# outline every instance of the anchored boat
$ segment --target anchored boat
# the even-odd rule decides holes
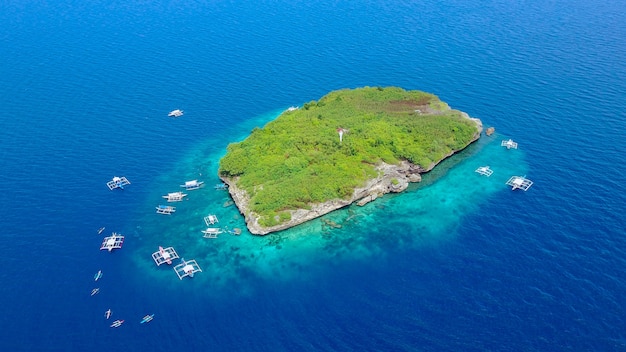
[[[176,211],[176,208],[172,206],[160,205],[156,207],[156,213],[160,214],[169,215],[170,215]]]
[[[161,196],[167,200],[167,202],[177,202],[182,201],[185,196],[187,196],[188,195],[181,192],[174,192],[170,193],[166,194],[168,195]]]
[[[116,176],[112,178],[112,180],[107,182],[107,185],[111,191],[118,188],[123,190],[125,186],[130,184],[130,181],[125,177],[120,177]]]
[[[202,270],[201,269],[195,260],[185,261],[183,257],[182,260],[181,258],[182,263],[175,266],[174,269],[176,273],[181,281],[185,276],[193,277],[195,272],[201,272]]]
[[[196,180],[192,180],[190,181],[186,181],[185,184],[179,186],[183,187],[187,190],[195,190],[201,188],[205,182]]]
[[[121,249],[124,241],[124,236],[113,232],[112,235],[104,238],[100,248],[100,250],[107,250],[110,252],[114,249]]]
[[[520,189],[524,191],[526,191],[533,185],[533,181],[521,176],[512,176],[506,183],[506,185],[511,186],[513,190]]]
[[[179,258],[179,256],[172,246],[170,247],[164,248],[160,246],[158,251],[153,253],[152,257],[156,264],[159,266],[164,263],[171,264],[172,264],[172,260],[175,259]]]

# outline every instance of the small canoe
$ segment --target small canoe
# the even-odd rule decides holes
[[[140,323],[142,324],[145,323],[152,321],[154,317],[154,314],[150,314],[152,315],[148,315],[144,316]]]

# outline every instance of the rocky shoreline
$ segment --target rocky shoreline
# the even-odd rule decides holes
[[[230,178],[220,177],[228,186],[229,193],[242,215],[244,215],[247,227],[252,234],[263,235],[287,229],[319,217],[356,202],[359,205],[364,205],[387,193],[398,193],[404,191],[411,182],[420,182],[422,173],[430,171],[440,162],[463,149],[452,151],[439,161],[434,162],[425,169],[406,160],[397,165],[382,163],[377,166],[378,176],[368,181],[364,187],[355,189],[350,199],[335,199],[322,203],[311,205],[311,209],[298,209],[291,212],[291,220],[272,227],[263,227],[258,222],[258,217],[249,210],[249,198],[246,191],[237,187],[237,178]],[[483,128],[482,123],[479,119],[471,118],[464,112],[464,116],[474,121],[477,126],[477,132],[474,137],[465,147],[479,139]]]

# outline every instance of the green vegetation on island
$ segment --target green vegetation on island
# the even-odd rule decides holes
[[[329,93],[318,101],[310,101],[297,110],[288,110],[262,128],[255,128],[244,141],[230,144],[224,157],[220,160],[219,177],[235,182],[238,188],[244,190],[249,198],[248,210],[257,215],[259,224],[268,228],[291,220],[291,210],[310,209],[310,204],[350,198],[355,188],[363,187],[368,180],[377,176],[376,165],[381,162],[397,165],[402,159],[419,166],[422,171],[430,170],[434,165],[453,152],[464,148],[476,138],[478,131],[476,122],[467,118],[464,113],[451,109],[434,95],[419,91],[408,91],[395,87],[377,88],[367,87],[351,90],[340,90]]]

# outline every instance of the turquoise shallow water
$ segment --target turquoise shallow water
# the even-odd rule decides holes
[[[433,242],[447,241],[455,237],[464,215],[478,212],[482,203],[486,202],[497,193],[507,191],[506,181],[513,175],[525,176],[529,167],[524,160],[524,150],[505,149],[500,144],[502,135],[485,136],[462,152],[444,161],[432,172],[425,175],[423,183],[411,185],[410,190],[402,194],[389,195],[363,207],[353,205],[288,230],[262,237],[253,236],[248,232],[243,218],[226,191],[215,190],[213,186],[221,181],[216,177],[219,159],[223,154],[226,146],[213,143],[199,146],[177,163],[174,172],[162,176],[150,188],[155,191],[148,199],[153,202],[144,206],[149,210],[152,204],[163,204],[162,195],[175,190],[185,180],[197,177],[208,181],[205,188],[189,192],[185,201],[171,204],[178,208],[173,216],[164,216],[148,213],[133,231],[143,246],[135,255],[137,263],[144,271],[163,277],[163,270],[150,270],[153,265],[151,257],[145,254],[154,251],[158,242],[173,246],[188,259],[193,257],[206,268],[196,281],[204,281],[215,290],[224,285],[228,287],[235,284],[246,293],[253,288],[245,288],[249,274],[267,280],[287,280],[310,279],[306,272],[320,261],[335,267],[345,261],[367,261],[388,255],[390,251],[415,249]],[[206,239],[201,232],[206,228],[203,218],[214,213],[220,220],[216,227],[244,230],[241,236],[222,234],[216,239]],[[495,171],[493,176],[487,177],[475,173],[476,168],[486,165]],[[267,114],[256,118],[260,126],[277,115]],[[170,269],[164,274],[176,278]]]
[[[316,1],[211,2],[63,1],[52,4],[30,1],[2,3],[0,14],[4,30],[0,35],[0,176],[1,252],[0,297],[3,307],[0,349],[10,351],[192,350],[265,351],[623,351],[626,347],[622,295],[626,288],[623,272],[626,244],[623,237],[626,190],[620,176],[626,172],[622,161],[626,64],[624,4],[579,1],[470,3],[461,1],[387,2],[373,0],[359,3]],[[349,207],[323,217],[342,226],[332,229],[319,220],[267,237],[221,235],[215,240],[201,238],[202,217],[213,212],[229,227],[242,227],[243,221],[225,193],[213,190],[218,161],[228,143],[239,140],[292,105],[300,105],[336,89],[365,86],[400,86],[434,93],[451,106],[496,127],[496,133],[446,161],[403,194],[389,195],[363,207]],[[149,255],[161,245],[172,245],[187,259],[196,258],[204,271],[191,280],[179,280],[171,268],[155,267]],[[206,181],[207,188],[191,192],[173,216],[154,214],[163,194],[177,190],[183,181],[196,178]],[[123,250],[111,253],[99,252],[99,227],[127,235]],[[535,183],[528,192],[511,192],[503,183],[513,174],[526,175]],[[110,192],[104,184],[115,175],[126,176],[133,183],[122,192]],[[118,329],[112,329],[102,315],[111,307],[114,318],[127,321]],[[506,150],[498,145],[506,137],[520,142],[520,150]],[[473,172],[481,164],[496,170],[489,179]],[[166,117],[173,108],[186,111],[179,120]],[[154,322],[138,324],[145,314],[155,314]],[[95,283],[92,275],[102,269],[103,278]],[[101,293],[88,296],[97,285]]]

